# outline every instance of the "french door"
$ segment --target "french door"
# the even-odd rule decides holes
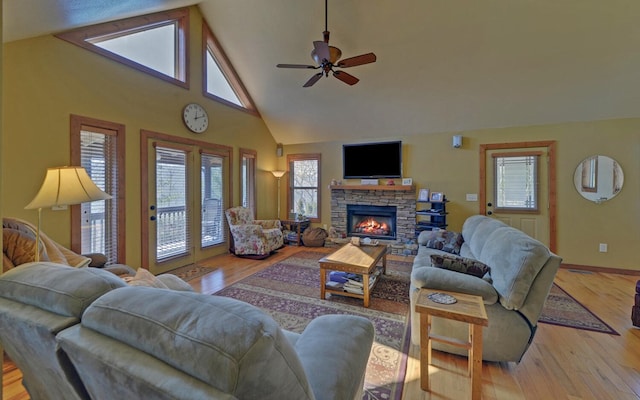
[[[143,235],[143,264],[156,274],[194,263],[199,260],[221,253],[226,241],[226,232],[223,220],[223,210],[228,203],[229,183],[229,158],[227,152],[208,149],[199,143],[182,139],[177,141],[148,137],[146,141],[146,170],[143,177],[146,184],[143,190],[143,216],[144,220]]]

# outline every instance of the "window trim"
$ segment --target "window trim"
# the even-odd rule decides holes
[[[114,132],[118,139],[116,142],[116,155],[118,190],[116,195],[118,207],[116,211],[117,215],[117,226],[120,227],[117,237],[118,237],[116,245],[118,250],[117,263],[126,264],[126,217],[125,213],[126,207],[125,201],[126,197],[125,166],[125,125],[113,122],[70,114],[70,157],[72,165],[80,165],[81,159],[80,136],[82,128],[88,126],[100,131],[108,130]],[[77,253],[81,253],[82,244],[81,239],[81,209],[79,205],[73,205],[71,208],[71,250]]]
[[[253,101],[225,53],[222,47],[205,21],[203,19],[202,26],[202,92],[204,97],[208,98],[234,108],[251,114],[257,117],[261,117]],[[243,106],[238,106],[237,104],[230,102],[207,91],[207,55],[209,50],[225,78],[239,99]]]
[[[189,90],[190,75],[189,70],[189,8],[184,8],[150,14],[80,28],[54,35],[58,38],[150,75]],[[171,77],[127,58],[111,52],[91,43],[94,38],[109,36],[117,37],[156,26],[161,26],[173,22],[177,24],[176,51],[177,56],[176,65],[176,77]]]
[[[321,153],[306,153],[304,154],[287,154],[287,172],[289,177],[288,181],[287,200],[287,210],[292,210],[292,201],[294,188],[292,183],[293,175],[291,172],[291,162],[298,161],[315,160],[318,162],[318,166],[317,199],[316,198],[317,206],[317,218],[308,218],[312,222],[321,222],[321,201],[322,197],[321,188],[322,184],[321,175]]]

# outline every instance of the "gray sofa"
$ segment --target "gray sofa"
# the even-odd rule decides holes
[[[412,313],[412,343],[420,344],[419,314],[415,313],[415,305],[420,288],[452,291],[482,296],[489,320],[489,325],[483,329],[483,359],[487,361],[520,361],[534,337],[541,312],[562,259],[550,252],[546,246],[520,231],[492,218],[477,215],[468,218],[463,224],[462,235],[464,241],[460,247],[459,256],[477,260],[490,267],[490,272],[482,278],[448,269],[432,267],[432,255],[453,255],[435,248],[427,247],[428,238],[434,235],[426,230],[418,236],[419,249],[413,265],[411,277],[410,297]],[[464,340],[468,339],[468,324],[434,317],[431,330],[435,334]],[[465,355],[467,350],[434,341],[432,348],[455,354]]]
[[[0,277],[0,339],[6,351],[24,374],[23,382],[32,399],[314,399],[361,399],[365,371],[374,335],[372,322],[362,317],[338,315],[323,316],[312,321],[301,334],[281,330],[273,319],[257,308],[237,300],[185,291],[129,286],[116,276],[100,269],[88,268],[79,269],[52,263],[34,263],[18,266]]]

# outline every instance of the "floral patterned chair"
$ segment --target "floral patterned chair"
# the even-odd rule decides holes
[[[283,246],[283,236],[281,224],[279,220],[254,220],[251,209],[241,207],[233,207],[225,211],[225,213],[231,234],[230,245],[230,251],[238,256],[257,258],[266,258],[273,251]]]

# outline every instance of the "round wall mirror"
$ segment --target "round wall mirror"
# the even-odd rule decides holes
[[[595,155],[586,158],[578,164],[574,174],[574,185],[579,194],[588,200],[598,203],[606,201],[614,197],[621,191],[624,180],[624,175],[622,169],[618,163],[610,157],[599,155]]]

